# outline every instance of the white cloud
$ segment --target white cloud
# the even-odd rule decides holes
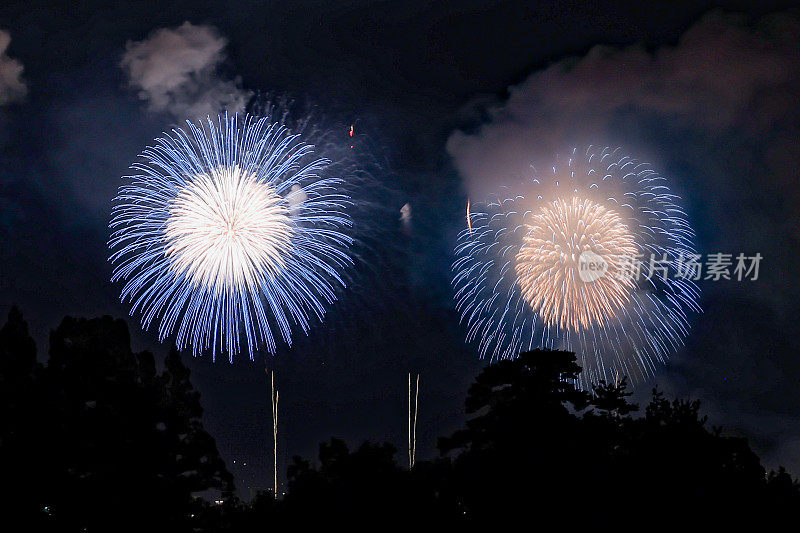
[[[4,30],[0,30],[0,105],[4,105],[21,101],[27,93],[27,86],[21,78],[23,70],[23,65],[18,61],[9,57],[6,53],[11,40],[10,34]]]
[[[250,92],[243,90],[238,79],[224,79],[219,76],[219,67],[225,58],[224,49],[228,41],[212,26],[197,26],[187,22],[176,28],[162,28],[155,31],[145,40],[136,42],[128,41],[121,65],[129,78],[130,85],[137,90],[140,98],[147,101],[149,110],[157,112],[167,112],[178,118],[195,118],[216,114],[222,111],[234,112],[243,110],[251,96]]]

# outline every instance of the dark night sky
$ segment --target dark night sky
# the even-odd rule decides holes
[[[0,59],[0,105],[9,61],[22,63],[26,95],[12,94],[0,109],[0,315],[17,302],[32,326],[43,359],[48,331],[65,315],[126,317],[106,259],[110,203],[122,176],[141,149],[179,118],[140,99],[120,63],[128,43],[153,38],[155,30],[190,24],[213,27],[216,36],[227,40],[222,61],[203,83],[225,80],[242,93],[269,92],[302,98],[346,122],[364,123],[374,142],[384,146],[397,194],[385,199],[387,210],[411,202],[415,228],[391,266],[392,275],[371,280],[373,303],[383,312],[333,312],[329,328],[280,351],[275,362],[281,394],[281,470],[292,455],[313,456],[319,442],[335,434],[355,443],[367,438],[405,444],[406,372],[421,372],[420,457],[433,456],[436,437],[457,428],[466,389],[482,363],[464,342],[449,289],[449,264],[467,193],[491,184],[486,171],[499,163],[480,154],[497,148],[484,138],[485,128],[546,131],[546,141],[562,151],[575,135],[608,135],[602,142],[624,144],[654,158],[685,196],[703,252],[763,253],[762,278],[757,284],[703,286],[703,308],[684,350],[651,382],[636,385],[640,394],[657,384],[670,393],[702,398],[713,421],[751,438],[769,467],[781,463],[800,474],[800,362],[797,338],[798,284],[798,106],[798,14],[789,3],[752,2],[529,2],[317,1],[271,2],[145,1],[116,6],[89,0],[75,3],[5,2],[0,8],[0,29],[10,34],[11,44]],[[206,424],[235,473],[245,460],[257,484],[267,480],[270,422],[263,362],[187,359],[206,408]],[[164,355],[168,349],[130,319],[134,347]],[[591,107],[575,103],[588,95]]]

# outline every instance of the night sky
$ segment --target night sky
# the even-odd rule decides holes
[[[635,384],[640,400],[656,385],[671,395],[699,398],[713,423],[749,438],[769,468],[782,464],[800,474],[800,349],[796,317],[800,311],[797,216],[800,211],[800,12],[789,3],[752,2],[484,2],[363,1],[223,2],[162,0],[115,6],[105,2],[4,2],[0,9],[0,317],[19,304],[36,337],[41,361],[46,358],[47,335],[65,315],[127,317],[128,305],[119,303],[120,284],[112,284],[107,245],[111,201],[131,162],[159,133],[187,118],[240,106],[266,93],[294,98],[334,124],[354,124],[386,162],[377,177],[389,190],[381,207],[392,214],[386,247],[377,252],[382,271],[364,275],[362,291],[332,310],[328,321],[268,359],[280,388],[280,473],[293,455],[314,457],[319,442],[335,435],[355,445],[367,438],[406,446],[406,373],[421,373],[419,458],[433,457],[436,438],[461,426],[465,392],[482,365],[474,345],[467,345],[452,300],[450,264],[467,197],[480,197],[502,185],[511,161],[528,163],[584,143],[620,146],[663,171],[683,198],[702,253],[763,254],[759,280],[702,283],[702,314],[693,317],[687,345],[652,380]],[[244,494],[248,486],[266,486],[271,470],[271,425],[264,357],[228,361],[185,355],[206,410],[205,421]],[[135,350],[152,350],[161,360],[170,346],[140,328],[137,317],[128,319]],[[402,233],[399,208],[407,202],[413,207],[413,229]]]

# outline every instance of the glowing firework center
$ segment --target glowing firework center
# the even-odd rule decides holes
[[[618,213],[590,200],[574,197],[570,199],[560,198],[541,207],[538,213],[531,214],[524,240],[516,259],[517,280],[525,300],[548,326],[577,331],[603,325],[612,318],[628,303],[635,288],[633,279],[619,278],[608,272],[609,266],[616,265],[621,256],[634,256],[637,252],[634,237]]]
[[[258,285],[264,275],[275,277],[285,265],[285,258],[291,251],[293,230],[289,203],[278,194],[273,187],[237,166],[215,168],[210,173],[196,176],[178,192],[170,207],[165,232],[167,244],[165,252],[170,261],[170,266],[176,273],[186,275],[193,284],[213,288],[240,289]]]

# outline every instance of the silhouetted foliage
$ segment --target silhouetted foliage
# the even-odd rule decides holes
[[[150,352],[132,353],[126,323],[106,317],[92,320],[66,318],[50,337],[49,360],[45,366],[36,363],[36,349],[20,312],[14,307],[0,333],[0,464],[3,470],[4,519],[23,518],[31,531],[191,531],[215,533],[340,527],[361,530],[497,528],[504,523],[596,524],[600,518],[646,519],[665,514],[671,519],[702,516],[719,522],[743,515],[780,516],[800,509],[800,484],[783,469],[767,474],[745,439],[725,436],[719,428],[710,428],[698,401],[668,400],[657,389],[643,410],[631,402],[626,380],[598,383],[591,393],[575,388],[580,369],[572,352],[537,350],[485,367],[467,393],[465,427],[439,440],[440,458],[418,462],[412,471],[399,465],[392,445],[367,442],[353,449],[334,437],[320,446],[318,462],[295,457],[288,469],[287,494],[277,497],[268,491],[246,504],[233,495],[232,479],[219,456],[214,440],[203,428],[201,403],[177,351],[171,350],[160,373]],[[213,487],[223,490],[222,504],[193,498],[195,493]]]
[[[668,504],[672,516],[689,516],[700,511],[720,518],[793,502],[799,504],[798,492],[788,476],[775,475],[766,479],[763,467],[744,439],[722,436],[720,430],[708,427],[698,401],[668,401],[656,390],[642,417],[632,417],[639,407],[629,403],[625,380],[618,384],[598,383],[591,396],[575,389],[572,383],[576,375],[574,355],[566,352],[536,350],[485,369],[470,390],[466,404],[467,412],[475,414],[464,429],[439,442],[442,453],[458,452],[453,459],[454,499],[475,524],[497,523],[498,517],[508,520],[523,519],[533,511],[554,516],[569,512],[573,523],[623,506],[627,517],[651,515],[653,507]],[[769,493],[772,489],[783,492],[781,498]]]
[[[419,492],[415,491],[410,474],[400,467],[394,457],[397,450],[389,444],[380,445],[367,442],[351,452],[342,440],[333,439],[320,445],[318,466],[296,457],[288,470],[288,490],[285,500],[286,512],[293,518],[292,523],[309,526],[328,522],[355,525],[376,525],[391,516],[395,526],[404,522],[406,517],[398,513],[398,509],[413,509],[422,503]]]
[[[4,461],[18,462],[21,476],[35,479],[32,490],[26,494],[28,506],[12,508],[13,514],[42,529],[73,531],[135,531],[167,527],[172,531],[189,531],[189,516],[193,500],[192,493],[215,487],[232,491],[232,478],[221,461],[213,438],[202,428],[200,399],[189,380],[189,373],[175,350],[167,357],[164,372],[158,374],[153,356],[148,352],[132,353],[126,323],[106,317],[91,320],[66,318],[51,335],[48,365],[34,369],[31,360],[32,342],[18,312],[13,310],[0,338],[4,363],[2,380],[24,385],[30,393],[23,403],[17,402],[18,414],[36,423],[17,439],[22,450],[16,456],[3,450]]]
[[[36,492],[41,473],[41,465],[37,456],[38,443],[34,437],[41,422],[39,418],[41,411],[34,388],[35,376],[38,370],[36,359],[36,346],[28,331],[28,327],[18,308],[12,307],[6,322],[0,330],[0,473],[0,501],[2,506],[32,517],[37,511],[37,505],[31,495]]]
[[[301,527],[337,524],[351,527],[445,529],[496,528],[504,524],[596,524],[601,517],[652,520],[654,516],[667,515],[669,519],[696,520],[701,516],[721,524],[736,516],[790,511],[800,504],[798,484],[783,470],[768,475],[744,439],[725,437],[717,428],[709,428],[697,401],[668,401],[655,389],[651,401],[638,417],[639,407],[631,402],[625,378],[617,383],[599,382],[591,394],[577,389],[574,384],[580,370],[571,352],[538,350],[484,368],[470,389],[465,404],[469,417],[465,428],[439,440],[440,459],[418,462],[411,473],[397,465],[392,447],[366,443],[352,452],[337,438],[321,445],[318,465],[297,457],[289,469],[288,493],[266,512],[261,511],[262,523]],[[257,512],[244,506],[237,512],[255,517]]]

